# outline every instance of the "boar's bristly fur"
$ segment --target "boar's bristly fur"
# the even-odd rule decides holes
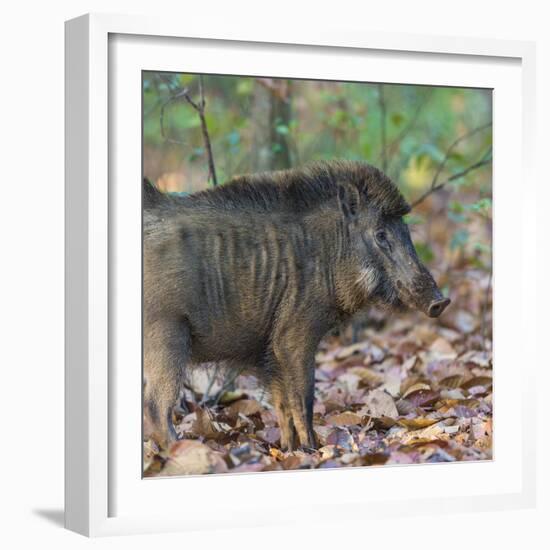
[[[180,392],[185,367],[193,364],[223,362],[254,373],[270,391],[280,425],[282,448],[315,447],[312,419],[314,392],[314,355],[320,339],[331,328],[373,302],[393,308],[408,304],[431,312],[443,310],[442,298],[427,270],[419,262],[402,217],[410,208],[394,184],[379,170],[362,162],[332,161],[292,170],[236,177],[222,186],[183,197],[165,196],[144,181],[143,310],[145,392],[144,407],[155,429],[153,435],[163,447],[176,436],[170,414]],[[421,298],[414,293],[422,286]]]
[[[215,208],[245,210],[249,209],[259,212],[269,212],[274,210],[301,213],[311,210],[336,197],[338,185],[344,183],[354,186],[364,199],[369,201],[371,206],[388,216],[401,216],[409,212],[410,208],[395,185],[378,169],[365,163],[349,161],[315,162],[304,168],[240,176],[233,179],[224,186],[200,192],[188,197],[187,201],[192,204],[207,204]]]

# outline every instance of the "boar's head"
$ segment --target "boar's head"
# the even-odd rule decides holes
[[[370,303],[397,310],[406,306],[418,309],[431,317],[438,317],[451,301],[443,296],[429,271],[419,259],[411,239],[409,229],[403,218],[411,209],[394,184],[381,172],[372,166],[360,164],[351,177],[338,183],[338,204],[343,217],[346,237],[355,271],[359,273],[356,283],[358,289]]]

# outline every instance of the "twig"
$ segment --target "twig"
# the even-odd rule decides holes
[[[387,172],[388,160],[387,156],[386,131],[386,106],[384,94],[384,89],[382,84],[379,84],[378,87],[379,94],[378,95],[380,110],[380,114],[381,120],[380,124],[381,132],[381,146],[382,168],[383,172]]]
[[[209,173],[214,187],[218,184],[215,167],[212,149],[205,116],[205,109],[206,103],[203,86],[203,78],[201,74],[199,77],[199,83],[200,103],[199,108],[195,107],[199,114],[204,141],[208,157]],[[193,103],[187,95],[186,97],[189,103],[194,106]]]
[[[166,107],[171,103],[184,98],[194,110],[198,113],[201,125],[203,139],[207,155],[208,165],[208,179],[212,181],[213,187],[218,184],[212,148],[205,115],[206,102],[204,92],[203,79],[202,75],[199,75],[199,102],[195,102],[190,96],[188,92],[188,88],[184,88],[178,91],[174,90],[166,101],[162,104],[160,114],[160,128],[163,139],[172,143],[179,144],[184,144],[183,142],[169,138],[166,134],[164,126],[164,118]],[[170,83],[166,81],[165,82],[169,90],[171,87]]]
[[[480,168],[485,165],[490,163],[492,160],[491,158],[487,158],[479,161],[470,166],[465,169],[455,173],[450,177],[446,180],[436,185],[431,187],[417,199],[411,204],[412,209],[425,200],[428,196],[444,187],[447,184],[466,175],[470,172]]]
[[[439,190],[449,183],[464,176],[470,172],[490,163],[492,159],[490,155],[492,149],[488,149],[479,161],[460,171],[455,173],[443,182],[438,183],[438,180],[446,163],[455,147],[464,140],[485,129],[491,126],[493,122],[490,122],[474,129],[456,139],[448,148],[443,159],[435,173],[430,186],[421,196],[412,203],[413,208],[422,202],[433,193]]]

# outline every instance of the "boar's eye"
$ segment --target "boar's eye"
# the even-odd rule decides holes
[[[385,248],[389,248],[389,241],[388,241],[386,232],[383,230],[377,230],[375,233],[375,239],[378,245]]]

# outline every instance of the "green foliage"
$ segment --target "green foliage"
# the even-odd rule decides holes
[[[418,256],[421,261],[427,264],[429,264],[433,261],[435,256],[433,251],[431,247],[428,243],[422,242],[416,242],[415,247]]]
[[[450,245],[451,250],[455,250],[459,248],[464,248],[468,242],[469,236],[469,230],[462,228],[455,231],[452,237]]]
[[[414,213],[410,213],[406,215],[403,218],[406,224],[411,225],[417,225],[425,223],[426,220],[425,220],[424,216]]]

